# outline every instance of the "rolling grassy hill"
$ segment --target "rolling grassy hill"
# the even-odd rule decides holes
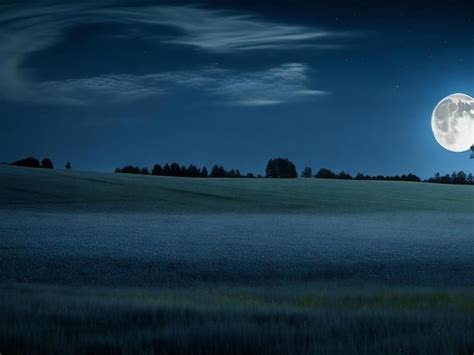
[[[19,167],[0,166],[0,208],[27,207],[36,207],[48,205],[49,209],[59,209],[72,208],[129,210],[177,213],[295,213],[316,214],[427,211],[474,212],[474,186],[457,186],[407,182],[353,181],[313,179],[232,179],[159,177],[121,174],[23,168]]]

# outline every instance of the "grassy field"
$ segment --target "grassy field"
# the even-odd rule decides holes
[[[92,210],[105,210],[171,213],[283,213],[318,214],[430,211],[474,213],[474,191],[471,186],[437,185],[406,182],[353,181],[311,179],[209,179],[144,176],[135,175],[21,168],[17,167],[0,166],[0,208],[31,207],[58,209],[70,208]]]
[[[0,318],[2,353],[92,353],[247,354],[335,354],[471,354],[473,345],[474,299],[472,290],[449,290],[345,287],[310,284],[291,285],[276,287],[203,286],[190,288],[152,290],[148,289],[99,289],[28,285],[3,286],[1,290],[2,314]]]
[[[0,166],[0,354],[124,353],[203,354],[334,354],[471,354],[474,350],[474,189],[470,186],[453,186],[400,182],[340,181],[312,179],[279,180],[259,179],[193,179],[34,169]]]

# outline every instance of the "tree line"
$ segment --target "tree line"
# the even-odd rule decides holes
[[[33,157],[26,157],[28,158],[18,160],[10,163],[9,164],[10,165],[15,166],[19,166],[33,168],[37,168],[54,169],[54,165],[51,159],[50,159],[46,157],[41,160],[37,159]],[[72,167],[70,162],[67,162],[65,166],[66,169],[71,169]],[[1,163],[4,164],[8,164],[8,163]]]
[[[43,158],[40,162],[38,159],[31,157],[27,157],[27,158],[15,161],[9,164],[15,166],[20,166],[34,168],[42,168],[53,169],[54,167],[53,162],[48,158]]]
[[[419,177],[411,173],[407,174],[391,176],[378,175],[374,176],[366,175],[359,173],[353,177],[349,174],[342,171],[339,174],[325,168],[321,168],[314,176],[315,178],[332,179],[357,180],[368,180],[391,181],[401,181],[424,182],[430,183],[453,184],[474,184],[474,177],[472,173],[467,174],[463,171],[457,172],[453,172],[452,174],[440,175],[440,173],[436,173],[434,177],[423,180]],[[312,170],[310,167],[306,167],[302,172],[301,176],[306,178],[313,177]]]
[[[146,167],[127,165],[122,168],[116,168],[115,173],[123,173],[147,175],[185,177],[199,177],[204,178],[208,177],[217,178],[263,178],[260,174],[256,175],[252,173],[248,173],[244,175],[237,169],[226,170],[222,165],[215,164],[210,171],[205,167],[200,168],[193,164],[186,166],[175,162],[171,163],[167,163],[162,166],[159,164],[155,164],[151,170]],[[294,178],[298,177],[295,165],[286,158],[276,158],[274,159],[270,159],[267,164],[265,177],[274,178]]]
[[[221,165],[214,165],[209,173],[206,167],[200,168],[192,164],[188,166],[182,165],[174,162],[170,164],[166,163],[165,165],[155,164],[151,170],[146,167],[141,167],[129,165],[115,169],[115,173],[122,173],[163,176],[188,177],[202,177],[241,178],[246,177],[251,178],[256,177],[260,178],[263,176],[250,173],[242,175],[238,169],[227,170]],[[300,177],[309,178],[355,180],[372,180],[395,181],[408,181],[421,182],[420,178],[413,174],[389,176],[385,176],[381,175],[373,176],[366,175],[359,173],[354,177],[343,171],[336,173],[326,168],[321,168],[314,176],[311,167],[306,167]],[[286,158],[275,158],[268,161],[265,171],[265,178],[297,178],[298,174],[294,163]]]
[[[127,165],[122,168],[115,169],[116,173],[138,174],[145,175],[205,178],[209,177],[220,178],[297,178],[298,175],[295,164],[288,159],[279,157],[281,158],[270,159],[267,163],[264,176],[251,173],[243,174],[237,169],[226,170],[222,165],[215,164],[209,172],[205,166],[201,168],[193,164],[187,166],[179,164],[175,162],[162,165],[156,163],[150,171],[147,167],[142,167]],[[443,175],[436,173],[433,177],[423,180],[411,173],[407,174],[390,176],[378,175],[374,176],[366,175],[359,173],[354,176],[343,171],[338,173],[326,168],[321,168],[314,175],[311,167],[305,167],[300,176],[304,178],[336,179],[347,180],[368,180],[391,181],[401,181],[422,182],[446,184],[474,184],[474,178],[472,173],[467,174],[463,171]],[[37,168],[53,169],[54,165],[51,159],[45,157],[41,161],[33,157],[22,159],[9,163],[10,165]],[[67,162],[65,169],[72,169],[71,163]]]
[[[440,175],[440,173],[436,173],[435,176],[424,181],[426,182],[434,183],[449,184],[474,184],[474,178],[472,173],[467,174],[463,171],[457,172],[454,171],[451,175],[448,174],[444,175]]]
[[[147,167],[140,167],[131,165],[127,165],[122,168],[116,168],[114,173],[142,174],[141,175],[167,176],[182,177],[198,177],[205,178],[209,177],[222,178],[251,178],[255,177],[253,173],[242,175],[239,169],[226,170],[222,165],[214,165],[209,173],[208,169],[205,166],[201,168],[193,164],[186,166],[174,162],[172,163],[167,163],[162,166],[159,164],[155,164],[150,171]]]
[[[308,178],[312,177],[316,178],[327,179],[357,180],[368,180],[391,181],[406,181],[421,182],[421,179],[417,176],[411,173],[407,174],[391,176],[378,175],[374,176],[366,175],[359,173],[354,177],[348,173],[343,171],[336,173],[326,168],[322,168],[313,176],[311,167],[307,167],[302,171],[301,177]]]

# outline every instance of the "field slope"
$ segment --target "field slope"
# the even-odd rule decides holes
[[[445,211],[474,213],[474,189],[470,186],[439,185],[408,182],[352,181],[312,179],[209,179],[145,176],[122,174],[22,168],[6,166],[0,166],[0,208],[47,206],[51,208],[71,208],[131,210],[177,213],[220,213],[224,212],[239,213],[305,213],[310,214],[327,213],[356,213],[426,211]]]

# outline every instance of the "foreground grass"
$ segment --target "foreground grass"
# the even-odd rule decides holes
[[[306,353],[329,354],[471,354],[474,348],[474,290],[465,288],[448,290],[408,287],[402,288],[366,286],[343,287],[312,284],[300,284],[266,287],[250,287],[226,285],[206,285],[189,288],[142,289],[78,288],[21,284],[9,284],[0,286],[0,328],[2,353],[57,354],[90,353],[241,354],[302,354]]]

